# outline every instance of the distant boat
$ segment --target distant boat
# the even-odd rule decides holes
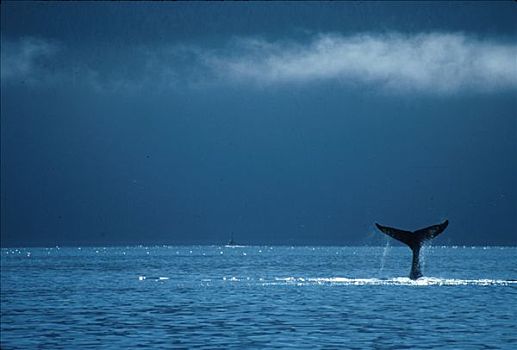
[[[233,233],[232,231],[231,237],[227,244],[227,246],[235,246],[236,244],[234,240]]]

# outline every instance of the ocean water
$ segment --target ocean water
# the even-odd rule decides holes
[[[30,248],[1,250],[1,324],[0,345],[1,349],[38,349],[207,348],[238,349],[248,348],[389,349],[441,348],[460,349],[517,349],[517,247],[430,247],[423,250],[425,277],[416,281],[408,280],[411,252],[405,247],[363,247],[169,246],[139,247],[83,248]]]

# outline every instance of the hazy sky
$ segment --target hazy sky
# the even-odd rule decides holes
[[[374,230],[374,222],[413,230],[449,218],[450,226],[439,238],[437,244],[517,244],[517,6],[512,2],[398,3],[328,2],[270,3],[121,3],[1,2],[1,246],[64,245],[225,243],[233,231],[237,242],[252,244],[385,244],[385,237]]]

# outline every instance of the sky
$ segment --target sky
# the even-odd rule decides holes
[[[243,244],[332,245],[385,245],[387,238],[375,229],[375,222],[412,231],[449,219],[450,225],[434,244],[457,245],[517,245],[517,6],[512,2],[239,2],[235,3],[109,2],[1,2],[1,247],[151,244],[225,244],[233,231],[235,242]]]

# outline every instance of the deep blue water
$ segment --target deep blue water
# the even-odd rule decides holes
[[[389,349],[420,348],[488,349],[517,347],[517,248],[482,247],[430,247],[423,250],[425,278],[415,281],[406,278],[410,267],[411,252],[405,247],[275,247],[160,246],[146,247],[1,249],[1,349],[48,349],[193,348],[384,348]]]

